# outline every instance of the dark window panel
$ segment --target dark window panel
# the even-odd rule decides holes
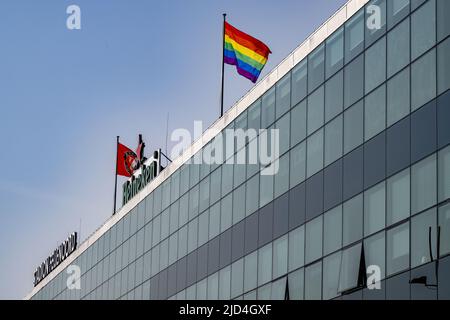
[[[385,179],[386,173],[386,134],[383,132],[366,143],[364,147],[364,183],[366,189]]]
[[[310,220],[323,213],[323,172],[320,172],[307,180],[306,185],[306,221]]]
[[[176,293],[177,291],[177,266],[176,264],[172,264],[168,269],[168,297],[170,297]]]
[[[289,203],[289,230],[292,230],[301,225],[305,222],[305,211],[306,205],[305,207],[306,192],[305,183],[303,183],[290,190]]]
[[[411,292],[411,300],[437,300],[437,290],[433,287],[427,287],[423,284],[410,284]],[[435,263],[430,263],[421,267],[411,270],[411,280],[416,279],[420,277],[426,277],[427,285],[436,285]]]
[[[271,241],[272,241],[273,237],[273,202],[272,202],[261,209],[260,208],[259,215],[259,225],[258,242],[259,246],[262,246],[266,244]]]
[[[237,224],[232,227],[232,262],[236,261],[244,255],[244,243],[245,239],[244,236],[245,224],[245,220],[241,221]]]
[[[411,160],[413,163],[423,158],[432,153],[436,150],[437,141],[436,132],[436,101],[434,100],[412,114],[411,119]]]
[[[196,282],[197,282],[197,251],[194,251],[187,256],[187,286],[189,286]]]
[[[187,277],[186,279],[187,271],[187,258],[186,256],[181,259],[177,261],[177,293],[185,288],[187,283],[186,284]]]
[[[245,219],[245,241],[244,254],[248,254],[253,251],[257,249],[258,245],[258,213],[256,212]]]
[[[289,222],[289,193],[285,193],[285,194],[275,200],[274,205],[274,231],[273,229],[274,239],[288,232]]]
[[[165,299],[168,297],[167,286],[167,278],[168,280],[167,268],[159,273],[159,277],[158,294],[158,299],[161,300]]]
[[[438,295],[438,299],[443,300],[449,300],[450,298],[450,285],[449,287],[450,279],[450,257],[446,257],[448,258],[442,259],[440,260],[439,267],[439,282]]]
[[[208,274],[211,274],[215,272],[219,269],[220,255],[220,250],[219,252],[220,246],[220,239],[221,238],[217,237],[208,243]]]
[[[387,175],[389,176],[393,174],[402,170],[410,165],[410,119],[411,118],[407,117],[396,124],[387,130]]]
[[[405,273],[395,276],[386,280],[386,300],[410,300],[410,286],[409,282],[410,278],[410,272],[405,272]]]
[[[440,149],[450,143],[450,127],[449,123],[450,115],[450,91],[448,91],[439,97],[437,101],[437,110],[438,116],[437,114],[438,132],[438,145]]]
[[[363,300],[385,300],[386,298],[386,285],[384,279],[380,284],[380,289],[371,289],[365,288],[363,291]]]
[[[230,264],[231,262],[231,228],[230,228],[220,235],[220,268],[222,268]]]
[[[346,294],[342,296],[342,300],[361,300],[363,299],[362,290],[358,290],[358,291],[350,293],[351,294]]]
[[[324,171],[324,212],[332,208],[338,204],[342,202],[342,158],[326,168]]]
[[[208,258],[208,246],[209,245],[205,244],[197,250],[197,280],[201,280],[207,276]]]
[[[153,300],[158,300],[159,288],[159,274],[150,279],[150,299]]]
[[[344,201],[349,199],[353,196],[359,193],[363,190],[363,147],[361,146],[344,157],[343,174],[343,193]]]

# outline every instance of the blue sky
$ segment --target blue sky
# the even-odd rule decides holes
[[[0,138],[2,150],[0,184],[0,299],[21,298],[32,289],[32,275],[35,268],[53,249],[73,231],[81,231],[82,241],[111,216],[114,183],[115,137],[120,134],[122,142],[135,148],[138,133],[142,133],[147,144],[147,152],[165,145],[166,117],[170,114],[169,129],[186,128],[192,131],[194,120],[202,120],[205,128],[218,118],[219,109],[221,56],[222,13],[226,12],[230,23],[265,42],[273,52],[261,76],[269,72],[323,22],[344,4],[346,0],[245,0],[208,1],[98,0],[0,0]],[[237,74],[232,66],[225,66],[225,110],[252,88],[252,83]],[[73,3],[81,7],[82,30],[66,29],[66,8]]]

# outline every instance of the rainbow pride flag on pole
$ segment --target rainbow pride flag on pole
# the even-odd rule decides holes
[[[225,21],[224,36],[224,63],[232,65],[236,65],[237,71],[239,74],[249,79],[254,83],[256,82],[260,74],[268,59],[268,57],[271,52],[268,46],[262,42],[237,29]]]

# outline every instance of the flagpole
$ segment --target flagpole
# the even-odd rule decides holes
[[[225,27],[226,17],[226,13],[224,13],[223,16],[223,30],[222,49],[222,66],[221,93],[221,111],[220,115],[222,118],[223,114],[224,94],[224,58],[225,40]]]
[[[117,136],[116,145],[116,157],[115,174],[115,182],[114,197],[113,214],[113,216],[116,212],[116,206],[117,188],[117,174],[118,156],[118,150],[119,140],[119,136]]]

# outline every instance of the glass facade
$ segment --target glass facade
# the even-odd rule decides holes
[[[282,137],[279,157],[280,171],[273,176],[261,175],[259,166],[247,165],[183,165],[72,262],[81,268],[81,290],[68,290],[66,270],[60,273],[31,298],[36,299],[284,299],[288,288],[289,299],[373,299],[374,291],[363,287],[361,269],[375,265],[381,270],[382,291],[376,296],[380,299],[403,297],[412,298],[420,284],[409,284],[411,278],[426,275],[424,270],[439,257],[442,261],[438,298],[450,299],[449,272],[442,267],[449,264],[450,212],[448,202],[450,198],[450,135],[448,127],[450,104],[448,51],[450,30],[447,18],[450,8],[446,0],[410,1],[372,1],[368,3],[381,3],[385,17],[382,28],[374,32],[365,29],[365,7],[360,10],[236,119],[229,127],[250,128],[278,128]],[[206,145],[200,153],[208,151]]]

